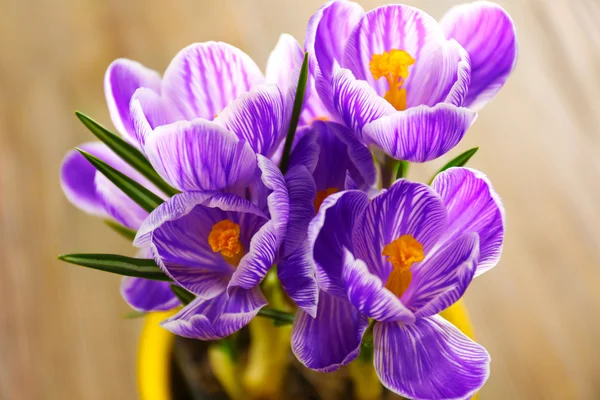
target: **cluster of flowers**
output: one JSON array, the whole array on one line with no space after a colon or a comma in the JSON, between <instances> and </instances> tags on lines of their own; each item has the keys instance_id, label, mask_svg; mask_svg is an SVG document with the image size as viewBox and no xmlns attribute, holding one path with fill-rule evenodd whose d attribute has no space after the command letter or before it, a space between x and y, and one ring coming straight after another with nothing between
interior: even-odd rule
<instances>
[{"instance_id":1,"label":"cluster of flowers","mask_svg":"<svg viewBox=\"0 0 600 400\"><path fill-rule=\"evenodd\" d=\"M139 258L152 258L171 280L197 297L162 325L178 335L205 340L224 338L245 326L268 303L259 285L274 264L283 289L298 307L293 328L292 351L307 368L331 372L357 358L364 332L372 329L375 368L384 386L408 398L463 398L472 396L488 378L490 357L486 351L437 314L460 299L473 278L495 266L499 259L504 235L503 205L484 174L464 167L452 168L438 174L430 185L399 179L381 188L391 160L422 162L438 158L456 146L477 117L477 111L500 90L515 65L517 49L512 19L498 6L484 2L455 7L439 22L420 10L402 5L388 5L365 13L357 3L337 0L325 4L309 21L303 49L292 36L282 35L271 55L264 75L252 59L240 50L224 43L209 42L190 45L176 55L163 76L135 62L119 58L109 66L105 79L105 92L113 124L127 142L139 149L162 179L179 192L171 198L100 142L82 144L82 148L161 197L165 201L150 213L133 201L75 150L67 155L62 166L62 186L68 198L79 208L138 231L133 244L140 249ZM167 282L128 277L122 281L121 294L136 310L169 310L181 305ZM284 149L305 51L308 55L308 77L302 109L292 149Z\"/></svg>"}]
</instances>

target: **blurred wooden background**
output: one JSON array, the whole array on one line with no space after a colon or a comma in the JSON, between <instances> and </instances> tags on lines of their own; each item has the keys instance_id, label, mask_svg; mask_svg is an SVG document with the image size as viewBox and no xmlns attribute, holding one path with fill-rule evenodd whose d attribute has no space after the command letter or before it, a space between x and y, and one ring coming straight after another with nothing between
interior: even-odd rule
<instances>
[{"instance_id":1,"label":"blurred wooden background","mask_svg":"<svg viewBox=\"0 0 600 400\"><path fill-rule=\"evenodd\" d=\"M102 84L105 68L116 57L129 57L162 72L176 51L195 41L223 40L242 48L263 66L280 32L289 32L302 41L306 20L320 6L320 0L183 0L170 2L157 0L4 0L0 1L0 333L0 399L135 399L135 354L140 322L122 319L128 309L118 294L118 277L58 263L54 256L64 252L127 252L131 249L99 221L73 208L63 196L59 186L59 165L66 150L92 137L71 113L78 108L109 125ZM517 23L521 57L516 71L498 98L484 110L464 141L449 157L477 144L482 148L470 165L487 172L502 196L507 210L508 229L504 255L500 266L477 280L466 296L479 338L493 356L492 375L482 394L484 399L600 399L600 155L600 3L596 0L516 0L502 2ZM455 1L449 0L409 1L439 18ZM448 158L413 169L411 177L424 179ZM386 1L361 1L366 10Z\"/></svg>"}]
</instances>

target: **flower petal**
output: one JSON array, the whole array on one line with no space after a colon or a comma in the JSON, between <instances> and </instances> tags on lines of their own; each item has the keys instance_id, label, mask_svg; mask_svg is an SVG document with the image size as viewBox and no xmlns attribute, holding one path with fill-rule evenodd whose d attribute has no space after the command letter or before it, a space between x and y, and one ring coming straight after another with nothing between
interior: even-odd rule
<instances>
[{"instance_id":1,"label":"flower petal","mask_svg":"<svg viewBox=\"0 0 600 400\"><path fill-rule=\"evenodd\" d=\"M148 212L140 206L115 185L105 176L101 173L97 172L94 180L98 196L102 201L106 212L115 220L121 224L131 229L137 229L148 215ZM124 161L119 160L122 165L114 166L126 175L147 188L157 195L161 193L143 176L128 165Z\"/></svg>"},{"instance_id":2,"label":"flower petal","mask_svg":"<svg viewBox=\"0 0 600 400\"><path fill-rule=\"evenodd\" d=\"M446 229L446 212L438 195L426 185L405 180L397 180L389 190L375 197L370 203L355 225L352 240L354 247L354 255L367 263L370 272L378 276L382 281L386 282L392 267L382 254L384 247L401 236L410 234L423 246L426 257Z\"/></svg>"},{"instance_id":3,"label":"flower petal","mask_svg":"<svg viewBox=\"0 0 600 400\"><path fill-rule=\"evenodd\" d=\"M289 168L290 170L296 166L299 165L305 166L311 174L314 172L319 160L320 151L320 147L318 143L319 136L319 132L307 127L297 130L289 161Z\"/></svg>"},{"instance_id":4,"label":"flower petal","mask_svg":"<svg viewBox=\"0 0 600 400\"><path fill-rule=\"evenodd\" d=\"M370 273L365 263L361 260L357 259L345 248L345 262L343 274L344 281L350 302L363 314L377 321L385 322L390 321L401 321L404 323L413 323L415 318L412 312L404 306L400 299L383 286L381 279L375 275Z\"/></svg>"},{"instance_id":5,"label":"flower petal","mask_svg":"<svg viewBox=\"0 0 600 400\"><path fill-rule=\"evenodd\" d=\"M432 188L441 196L448 213L448 227L441 241L451 241L464 232L477 232L480 240L480 254L477 267L476 276L494 267L498 262L502 253L505 225L504 208L500 199L486 175L479 171L467 168L452 168L438 175L432 184Z\"/></svg>"},{"instance_id":6,"label":"flower petal","mask_svg":"<svg viewBox=\"0 0 600 400\"><path fill-rule=\"evenodd\" d=\"M242 259L234 273L229 284L229 290L235 287L249 289L260 283L276 260L279 249L283 243L288 225L290 207L288 190L284 179L279 169L268 159L258 154L258 166L261 172L262 183L270 192L267 199L270 218L253 236L246 255Z\"/></svg>"},{"instance_id":7,"label":"flower petal","mask_svg":"<svg viewBox=\"0 0 600 400\"><path fill-rule=\"evenodd\" d=\"M489 375L490 356L484 348L471 340L450 323L438 315L428 318L421 318L411 325L404 325L399 322L377 323L374 329L374 346L375 350L374 361L375 369L383 385L392 391L404 397L416 399L463 399L470 398L483 386Z\"/></svg>"},{"instance_id":8,"label":"flower petal","mask_svg":"<svg viewBox=\"0 0 600 400\"><path fill-rule=\"evenodd\" d=\"M74 205L84 211L90 214L106 218L107 214L102 200L97 193L94 180L97 171L95 167L88 162L77 150L71 150L66 155L62 163L60 180L63 191L68 200ZM100 142L90 142L78 146L83 150L103 160L112 159L114 156L112 152L107 146Z\"/></svg>"},{"instance_id":9,"label":"flower petal","mask_svg":"<svg viewBox=\"0 0 600 400\"><path fill-rule=\"evenodd\" d=\"M220 221L229 220L239 225L241 230L239 239L245 249L252 249L252 242L256 233L267 220L259 209L247 200L231 194L216 194L212 196L196 192L188 192L176 195L153 211L138 232L134 245L141 247L147 247L148 238L158 265L174 280L183 287L202 298L212 298L224 292L235 269L220 254L213 251L208 242L208 237L213 226ZM242 260L250 255L246 254Z\"/></svg>"},{"instance_id":10,"label":"flower petal","mask_svg":"<svg viewBox=\"0 0 600 400\"><path fill-rule=\"evenodd\" d=\"M310 18L307 28L305 43L305 49L311 58L311 74L315 79L314 89L318 91L319 95L325 106L335 115L335 109L331 103L332 95L332 89L331 84L333 75L341 62L346 44L352 30L364 14L363 8L356 3L348 1L334 1L325 4Z\"/></svg>"},{"instance_id":11,"label":"flower petal","mask_svg":"<svg viewBox=\"0 0 600 400\"><path fill-rule=\"evenodd\" d=\"M412 268L412 280L408 289L402 296L402 301L406 306L415 311L416 317L427 317L439 313L453 304L463 295L473 278L477 265L477 260L479 256L479 239L477 233L471 232L462 235L449 242L442 249L432 252L431 256Z\"/></svg>"},{"instance_id":12,"label":"flower petal","mask_svg":"<svg viewBox=\"0 0 600 400\"><path fill-rule=\"evenodd\" d=\"M315 213L314 201L316 193L315 183L311 174L305 166L301 165L296 165L286 173L285 178L290 200L290 209L288 225L282 250L282 257L286 256L299 247L306 239L308 226Z\"/></svg>"},{"instance_id":13,"label":"flower petal","mask_svg":"<svg viewBox=\"0 0 600 400\"><path fill-rule=\"evenodd\" d=\"M241 95L265 80L258 67L250 57L240 50L230 45L219 42L194 43L180 51L174 58L165 73L162 86L163 94L169 98L187 119L202 118L211 120L217 115L229 104Z\"/></svg>"},{"instance_id":14,"label":"flower petal","mask_svg":"<svg viewBox=\"0 0 600 400\"><path fill-rule=\"evenodd\" d=\"M229 336L248 324L267 303L258 287L248 290L236 288L228 295L224 293L214 298L206 300L198 298L188 305L177 314L162 322L161 326L177 335L200 340L216 340Z\"/></svg>"},{"instance_id":15,"label":"flower petal","mask_svg":"<svg viewBox=\"0 0 600 400\"><path fill-rule=\"evenodd\" d=\"M396 111L393 106L382 97L378 95L375 91L368 83L363 80L356 79L350 70L341 68L335 75L332 82L333 98L333 104L346 125L354 131L361 135L363 127L369 123L389 115L395 115Z\"/></svg>"},{"instance_id":16,"label":"flower petal","mask_svg":"<svg viewBox=\"0 0 600 400\"><path fill-rule=\"evenodd\" d=\"M291 111L292 102L287 99L285 94L275 85L261 85L241 95L221 112L214 122L221 124L229 131L234 133L241 139L245 140L257 154L262 154L268 157L271 156L287 133Z\"/></svg>"},{"instance_id":17,"label":"flower petal","mask_svg":"<svg viewBox=\"0 0 600 400\"><path fill-rule=\"evenodd\" d=\"M266 82L272 84L276 84L280 89L282 93L286 93L291 90L295 90L296 83L294 83L294 78L297 82L300 68L303 62L304 52L302 48L294 37L288 34L282 34L279 39L274 49L271 53L268 60L266 70Z\"/></svg>"},{"instance_id":18,"label":"flower petal","mask_svg":"<svg viewBox=\"0 0 600 400\"><path fill-rule=\"evenodd\" d=\"M256 172L256 155L245 141L239 139L232 133L212 122L198 119L190 122L180 121L173 124L158 127L146 141L145 150L149 160L158 173L169 183L176 188L183 191L195 191L231 190L237 186L243 186L249 182Z\"/></svg>"},{"instance_id":19,"label":"flower petal","mask_svg":"<svg viewBox=\"0 0 600 400\"><path fill-rule=\"evenodd\" d=\"M278 276L282 286L287 294L296 304L300 308L312 317L316 317L319 292L316 277L316 273L307 244L305 241L302 245L280 260L277 267Z\"/></svg>"},{"instance_id":20,"label":"flower petal","mask_svg":"<svg viewBox=\"0 0 600 400\"><path fill-rule=\"evenodd\" d=\"M137 62L126 59L116 59L108 68L105 75L104 86L106 98L109 110L113 123L116 128L131 144L136 145L138 144L133 124L130 115L130 100L134 93L138 88L143 87L160 94L161 82L160 75L156 72L145 67Z\"/></svg>"},{"instance_id":21,"label":"flower petal","mask_svg":"<svg viewBox=\"0 0 600 400\"><path fill-rule=\"evenodd\" d=\"M355 223L367 206L369 200L366 194L360 191L353 190L336 193L329 196L323 201L317 214L309 224L307 242L316 267L318 284L321 289L329 293L343 298L347 297L343 280L344 248L353 250L352 241L352 233L356 228Z\"/></svg>"},{"instance_id":22,"label":"flower petal","mask_svg":"<svg viewBox=\"0 0 600 400\"><path fill-rule=\"evenodd\" d=\"M180 305L180 302L171 290L169 282L165 282L132 277L124 277L121 281L120 291L122 296L129 305L136 310L141 312L162 311L170 310Z\"/></svg>"},{"instance_id":23,"label":"flower petal","mask_svg":"<svg viewBox=\"0 0 600 400\"><path fill-rule=\"evenodd\" d=\"M481 1L454 7L444 16L440 23L447 37L454 39L464 47L470 55L471 63L471 81L467 97L464 105L474 110L479 110L495 96L504 84L516 65L518 51L517 46L515 27L511 17L499 5L489 2Z\"/></svg>"},{"instance_id":24,"label":"flower petal","mask_svg":"<svg viewBox=\"0 0 600 400\"><path fill-rule=\"evenodd\" d=\"M386 153L394 158L414 162L423 162L435 159L445 154L457 145L476 118L477 114L466 108L459 108L450 104L440 103L433 107L423 106L415 107L377 120L365 126L363 132L367 141L378 146Z\"/></svg>"},{"instance_id":25,"label":"flower petal","mask_svg":"<svg viewBox=\"0 0 600 400\"><path fill-rule=\"evenodd\" d=\"M349 363L359 355L362 337L368 325L368 319L362 315L346 299L339 299L322 291L320 292L316 319L312 317L302 310L298 310L293 326L292 337L292 351L300 362L308 368L322 372L331 372Z\"/></svg>"}]
</instances>

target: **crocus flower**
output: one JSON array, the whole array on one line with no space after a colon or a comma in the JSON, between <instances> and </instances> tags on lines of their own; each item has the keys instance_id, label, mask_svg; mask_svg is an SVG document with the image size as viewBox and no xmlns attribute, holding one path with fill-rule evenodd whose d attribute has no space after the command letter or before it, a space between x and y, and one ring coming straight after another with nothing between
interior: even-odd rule
<instances>
[{"instance_id":1,"label":"crocus flower","mask_svg":"<svg viewBox=\"0 0 600 400\"><path fill-rule=\"evenodd\" d=\"M446 153L458 143L476 118L476 110L480 108L498 92L514 67L517 53L514 27L510 18L499 6L484 2L456 7L439 23L423 11L404 5L390 5L377 8L366 13L358 4L342 0L327 2L311 19L307 29L305 48L313 57L316 88L325 106L347 124L366 144L378 147L394 158L416 162L432 160Z\"/></svg>"},{"instance_id":2,"label":"crocus flower","mask_svg":"<svg viewBox=\"0 0 600 400\"><path fill-rule=\"evenodd\" d=\"M350 362L358 356L363 335L371 318L373 322L374 365L381 382L392 391L409 398L426 399L469 398L482 386L488 377L490 359L487 351L437 314L461 298L473 277L491 269L499 261L504 233L504 216L501 202L483 173L465 168L452 168L438 175L431 187L401 179L370 201L364 192L353 190L333 194L322 204L317 215L310 223L308 239L320 289L317 314L315 319L300 309L293 328L292 349L299 360L308 367L320 371L332 371Z\"/></svg>"},{"instance_id":3,"label":"crocus flower","mask_svg":"<svg viewBox=\"0 0 600 400\"><path fill-rule=\"evenodd\" d=\"M286 184L280 171L270 160L258 154L257 170L260 174L260 182L253 191L266 197L259 202L267 204L266 210L245 198L230 193L208 192L200 190L207 168L219 168L219 162L201 164L203 160L184 157L178 160L171 157L165 167L177 171L190 182L197 182L199 191L190 190L176 195L155 209L139 228L134 244L142 248L150 248L161 269L181 286L197 296L195 300L182 309L179 313L163 322L165 328L178 335L205 340L212 340L230 335L247 324L267 302L258 286L275 261L286 231L289 213L289 199ZM191 141L186 142L190 149L198 148L198 143ZM233 168L232 173L242 174L243 170Z\"/></svg>"}]
</instances>

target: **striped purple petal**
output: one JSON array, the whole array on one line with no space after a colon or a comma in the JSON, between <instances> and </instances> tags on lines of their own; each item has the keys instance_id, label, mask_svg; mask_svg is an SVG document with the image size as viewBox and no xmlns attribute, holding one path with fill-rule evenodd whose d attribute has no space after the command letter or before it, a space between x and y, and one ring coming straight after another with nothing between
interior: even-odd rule
<instances>
[{"instance_id":1,"label":"striped purple petal","mask_svg":"<svg viewBox=\"0 0 600 400\"><path fill-rule=\"evenodd\" d=\"M444 16L440 23L447 37L454 39L464 47L470 55L471 63L471 81L464 106L478 111L495 96L504 84L516 65L518 51L514 24L511 18L501 6L490 2L479 1L454 7Z\"/></svg>"},{"instance_id":2,"label":"striped purple petal","mask_svg":"<svg viewBox=\"0 0 600 400\"><path fill-rule=\"evenodd\" d=\"M215 298L207 299L197 298L178 313L162 322L161 326L177 335L200 340L217 340L231 335L248 324L267 303L259 288L258 287L248 290L236 288L228 296L225 292Z\"/></svg>"},{"instance_id":3,"label":"striped purple petal","mask_svg":"<svg viewBox=\"0 0 600 400\"><path fill-rule=\"evenodd\" d=\"M338 298L321 291L319 295L319 304L316 317L312 317L302 310L298 310L295 319L292 332L292 351L300 362L308 368L322 372L332 372L349 363L359 355L362 337L368 325L368 319L352 306L347 300Z\"/></svg>"},{"instance_id":4,"label":"striped purple petal","mask_svg":"<svg viewBox=\"0 0 600 400\"><path fill-rule=\"evenodd\" d=\"M352 240L356 257L366 262L370 272L379 277L384 282L386 282L393 266L382 254L384 247L403 235L412 235L423 247L426 257L446 229L446 212L438 195L426 185L405 180L397 180L390 189L374 198L369 204L365 211L359 218L355 225Z\"/></svg>"},{"instance_id":5,"label":"striped purple petal","mask_svg":"<svg viewBox=\"0 0 600 400\"><path fill-rule=\"evenodd\" d=\"M419 318L437 314L453 304L463 295L474 276L479 255L479 239L477 233L471 232L460 236L442 248L432 252L432 254L412 269L412 280L408 289L402 296L402 301L406 306L415 311L415 315Z\"/></svg>"},{"instance_id":6,"label":"striped purple petal","mask_svg":"<svg viewBox=\"0 0 600 400\"><path fill-rule=\"evenodd\" d=\"M262 73L258 67L250 57L240 50L230 45L219 42L194 43L180 51L171 62L164 75L162 87L162 94L168 97L187 119L201 118L212 120L229 104L241 95L265 80Z\"/></svg>"},{"instance_id":7,"label":"striped purple petal","mask_svg":"<svg viewBox=\"0 0 600 400\"><path fill-rule=\"evenodd\" d=\"M170 310L180 305L179 301L172 291L169 282L165 282L131 277L124 277L121 281L120 291L122 296L131 307L138 311L142 312L163 311Z\"/></svg>"},{"instance_id":8,"label":"striped purple petal","mask_svg":"<svg viewBox=\"0 0 600 400\"><path fill-rule=\"evenodd\" d=\"M343 0L333 0L324 5L310 18L307 28L305 43L305 49L311 58L311 74L315 79L314 87L318 92L323 103L330 112L335 115L335 109L331 103L332 95L332 88L331 83L333 76L342 60L347 41L353 28L364 14L362 7L356 3Z\"/></svg>"},{"instance_id":9,"label":"striped purple petal","mask_svg":"<svg viewBox=\"0 0 600 400\"><path fill-rule=\"evenodd\" d=\"M271 53L268 60L265 75L267 83L276 84L280 89L282 93L287 93L291 91L295 92L295 87L297 82L300 69L304 56L304 51L294 37L288 34L282 34L279 39L274 49Z\"/></svg>"},{"instance_id":10,"label":"striped purple petal","mask_svg":"<svg viewBox=\"0 0 600 400\"><path fill-rule=\"evenodd\" d=\"M448 227L441 241L451 241L464 232L477 232L480 240L480 254L477 267L476 276L481 274L494 267L498 262L501 255L503 244L505 225L504 207L499 196L494 189L487 176L481 172L467 168L452 168L438 175L432 184L432 188L441 196L448 213Z\"/></svg>"},{"instance_id":11,"label":"striped purple petal","mask_svg":"<svg viewBox=\"0 0 600 400\"><path fill-rule=\"evenodd\" d=\"M160 75L156 72L145 67L137 62L125 59L116 59L109 67L106 72L104 83L105 94L112 121L118 132L132 144L137 146L138 144L130 114L130 100L134 93L138 88L143 87L160 94L161 82Z\"/></svg>"},{"instance_id":12,"label":"striped purple petal","mask_svg":"<svg viewBox=\"0 0 600 400\"><path fill-rule=\"evenodd\" d=\"M364 192L354 190L336 193L331 195L322 203L318 212L309 225L307 241L310 250L316 267L318 284L322 290L346 299L346 293L342 275L345 258L344 247L353 250L352 239L352 232L357 229L355 223L367 206L369 200Z\"/></svg>"},{"instance_id":13,"label":"striped purple petal","mask_svg":"<svg viewBox=\"0 0 600 400\"><path fill-rule=\"evenodd\" d=\"M423 162L435 159L445 154L457 145L477 117L476 113L466 108L461 108L445 103L440 103L433 107L424 106L414 107L377 120L365 126L363 132L366 141L375 145L394 158L414 162Z\"/></svg>"},{"instance_id":14,"label":"striped purple petal","mask_svg":"<svg viewBox=\"0 0 600 400\"><path fill-rule=\"evenodd\" d=\"M375 369L383 385L395 393L404 397L415 399L469 399L483 386L489 375L490 356L484 348L470 339L450 323L437 315L432 317L417 319L416 324L406 325L399 322L377 323L374 329L374 361Z\"/></svg>"},{"instance_id":15,"label":"striped purple petal","mask_svg":"<svg viewBox=\"0 0 600 400\"><path fill-rule=\"evenodd\" d=\"M235 134L242 140L246 141L255 153L264 155L268 157L272 155L286 135L288 131L292 105L292 101L287 98L287 94L274 85L261 85L241 95L221 112L214 121Z\"/></svg>"},{"instance_id":16,"label":"striped purple petal","mask_svg":"<svg viewBox=\"0 0 600 400\"><path fill-rule=\"evenodd\" d=\"M147 140L144 148L150 162L158 173L169 183L176 188L183 191L195 191L229 190L249 183L256 173L256 156L248 144L220 126L216 123L200 119L189 122L181 121L171 124L158 127Z\"/></svg>"},{"instance_id":17,"label":"striped purple petal","mask_svg":"<svg viewBox=\"0 0 600 400\"><path fill-rule=\"evenodd\" d=\"M344 268L343 277L347 292L349 301L363 314L377 321L385 322L392 321L401 321L408 324L414 322L415 318L414 314L403 304L397 296L384 287L380 278L369 271L365 263L361 260L357 259L345 248Z\"/></svg>"}]
</instances>

